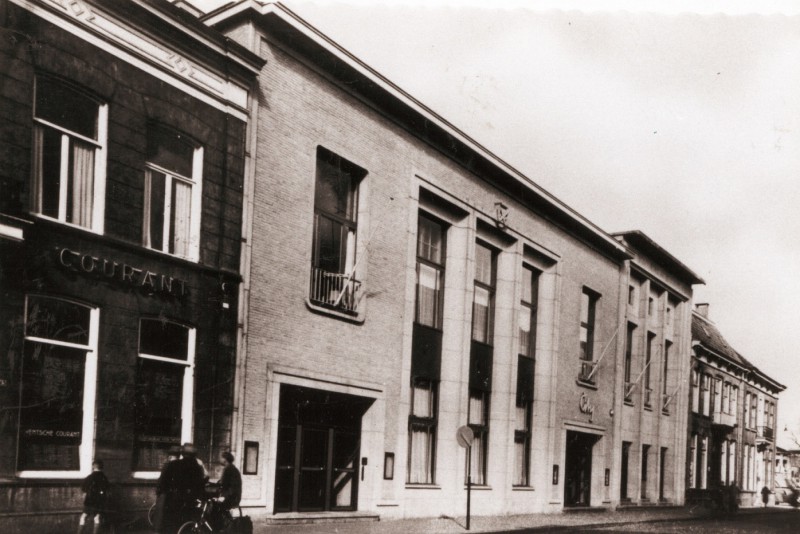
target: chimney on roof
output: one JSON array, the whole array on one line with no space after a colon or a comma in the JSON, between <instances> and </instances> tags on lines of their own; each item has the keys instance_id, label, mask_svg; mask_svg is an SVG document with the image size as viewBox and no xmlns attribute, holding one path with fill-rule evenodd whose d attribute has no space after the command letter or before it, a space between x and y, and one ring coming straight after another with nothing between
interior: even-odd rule
<instances>
[{"instance_id":1,"label":"chimney on roof","mask_svg":"<svg viewBox=\"0 0 800 534\"><path fill-rule=\"evenodd\" d=\"M695 309L698 314L707 319L709 318L709 303L699 303L695 305Z\"/></svg>"}]
</instances>

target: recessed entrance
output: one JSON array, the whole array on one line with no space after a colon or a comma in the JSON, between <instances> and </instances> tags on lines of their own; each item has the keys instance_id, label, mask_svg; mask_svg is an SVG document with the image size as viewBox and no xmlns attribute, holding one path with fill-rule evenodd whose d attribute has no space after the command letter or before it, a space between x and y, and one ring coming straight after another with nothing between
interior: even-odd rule
<instances>
[{"instance_id":1,"label":"recessed entrance","mask_svg":"<svg viewBox=\"0 0 800 534\"><path fill-rule=\"evenodd\" d=\"M281 385L274 510L280 512L350 511L357 510L357 501L360 448L361 418L372 402L372 399L339 393L294 386Z\"/></svg>"},{"instance_id":2,"label":"recessed entrance","mask_svg":"<svg viewBox=\"0 0 800 534\"><path fill-rule=\"evenodd\" d=\"M571 507L590 506L591 497L592 452L594 444L601 438L597 435L567 430L564 478L564 504Z\"/></svg>"}]
</instances>

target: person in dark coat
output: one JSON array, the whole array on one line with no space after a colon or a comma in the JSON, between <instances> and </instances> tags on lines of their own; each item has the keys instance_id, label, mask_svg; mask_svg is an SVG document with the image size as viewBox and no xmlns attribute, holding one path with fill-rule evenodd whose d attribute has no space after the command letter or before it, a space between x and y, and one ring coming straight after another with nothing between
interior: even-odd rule
<instances>
[{"instance_id":1,"label":"person in dark coat","mask_svg":"<svg viewBox=\"0 0 800 534\"><path fill-rule=\"evenodd\" d=\"M220 494L219 501L223 510L230 510L239 506L242 490L242 479L240 471L234 464L234 456L229 452L223 452L221 456L223 465L223 472L218 484L220 488Z\"/></svg>"},{"instance_id":2,"label":"person in dark coat","mask_svg":"<svg viewBox=\"0 0 800 534\"><path fill-rule=\"evenodd\" d=\"M92 473L85 478L82 485L82 490L85 494L83 512L80 517L78 529L78 534L82 534L88 517L93 517L93 534L97 533L101 523L101 519L107 508L108 492L110 484L107 478L103 472L103 461L96 458L92 464Z\"/></svg>"},{"instance_id":3,"label":"person in dark coat","mask_svg":"<svg viewBox=\"0 0 800 534\"><path fill-rule=\"evenodd\" d=\"M160 534L174 534L186 518L186 512L194 505L194 501L203 497L205 479L203 468L198 464L196 456L196 449L192 443L185 443L181 449L181 458L166 465L159 480L157 491L161 491L165 494L163 516L161 523Z\"/></svg>"},{"instance_id":4,"label":"person in dark coat","mask_svg":"<svg viewBox=\"0 0 800 534\"><path fill-rule=\"evenodd\" d=\"M163 465L158 481L156 489L156 505L152 523L153 526L157 532L162 532L166 505L167 487L166 481L169 477L168 467L171 463L176 461L180 458L181 448L178 444L169 448L166 461Z\"/></svg>"}]
</instances>

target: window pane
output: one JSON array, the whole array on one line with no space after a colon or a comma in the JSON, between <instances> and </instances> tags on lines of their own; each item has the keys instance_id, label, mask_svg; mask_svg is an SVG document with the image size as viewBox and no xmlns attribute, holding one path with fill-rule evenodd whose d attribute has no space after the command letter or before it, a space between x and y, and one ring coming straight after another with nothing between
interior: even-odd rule
<instances>
[{"instance_id":1,"label":"window pane","mask_svg":"<svg viewBox=\"0 0 800 534\"><path fill-rule=\"evenodd\" d=\"M49 121L69 130L89 138L95 139L97 135L97 126L98 104L94 100L66 85L47 78L36 78L36 102L35 111L36 117Z\"/></svg>"},{"instance_id":2,"label":"window pane","mask_svg":"<svg viewBox=\"0 0 800 534\"><path fill-rule=\"evenodd\" d=\"M170 446L180 444L182 423L181 417L182 405L183 382L186 366L170 363L139 358L138 365L135 398L135 409L136 441L135 462L137 470L160 470Z\"/></svg>"},{"instance_id":3,"label":"window pane","mask_svg":"<svg viewBox=\"0 0 800 534\"><path fill-rule=\"evenodd\" d=\"M475 438L472 443L471 448L471 475L473 484L481 485L485 484L484 467L485 465L484 458L486 451L486 442L487 436L482 433L477 433Z\"/></svg>"},{"instance_id":4,"label":"window pane","mask_svg":"<svg viewBox=\"0 0 800 534\"><path fill-rule=\"evenodd\" d=\"M493 285L493 259L492 251L488 248L480 244L476 244L475 280L486 285Z\"/></svg>"},{"instance_id":5,"label":"window pane","mask_svg":"<svg viewBox=\"0 0 800 534\"><path fill-rule=\"evenodd\" d=\"M475 287L474 294L473 319L473 339L480 342L489 343L490 297L489 291L480 287Z\"/></svg>"},{"instance_id":6,"label":"window pane","mask_svg":"<svg viewBox=\"0 0 800 534\"><path fill-rule=\"evenodd\" d=\"M170 252L183 257L189 256L191 232L191 220L192 188L191 184L173 178L172 183L172 219L170 229L170 238L171 248Z\"/></svg>"},{"instance_id":7,"label":"window pane","mask_svg":"<svg viewBox=\"0 0 800 534\"><path fill-rule=\"evenodd\" d=\"M344 257L342 245L342 241L344 226L340 223L322 215L317 215L317 236L315 266L329 273L344 273Z\"/></svg>"},{"instance_id":8,"label":"window pane","mask_svg":"<svg viewBox=\"0 0 800 534\"><path fill-rule=\"evenodd\" d=\"M82 350L34 342L25 342L20 418L19 458L18 470L79 470L79 447L82 437L84 368L86 352Z\"/></svg>"},{"instance_id":9,"label":"window pane","mask_svg":"<svg viewBox=\"0 0 800 534\"><path fill-rule=\"evenodd\" d=\"M531 310L526 307L522 307L519 311L519 354L530 355L531 343Z\"/></svg>"},{"instance_id":10,"label":"window pane","mask_svg":"<svg viewBox=\"0 0 800 534\"><path fill-rule=\"evenodd\" d=\"M159 129L154 129L148 134L147 161L164 169L188 178L192 178L192 168L195 149L191 141L180 134Z\"/></svg>"},{"instance_id":11,"label":"window pane","mask_svg":"<svg viewBox=\"0 0 800 534\"><path fill-rule=\"evenodd\" d=\"M418 256L431 262L443 265L442 256L443 231L442 226L420 215L418 225Z\"/></svg>"},{"instance_id":12,"label":"window pane","mask_svg":"<svg viewBox=\"0 0 800 534\"><path fill-rule=\"evenodd\" d=\"M343 167L341 158L333 156L329 159L319 158L317 164L317 174L315 192L315 209L353 221L355 220L355 181L349 171Z\"/></svg>"},{"instance_id":13,"label":"window pane","mask_svg":"<svg viewBox=\"0 0 800 534\"><path fill-rule=\"evenodd\" d=\"M173 358L184 361L188 360L188 344L189 328L167 321L142 319L140 329L139 352L145 354Z\"/></svg>"},{"instance_id":14,"label":"window pane","mask_svg":"<svg viewBox=\"0 0 800 534\"><path fill-rule=\"evenodd\" d=\"M42 143L37 149L40 158L39 165L39 174L38 181L40 185L41 213L50 217L58 218L59 214L61 159L61 144L63 135L52 128L38 127L37 142Z\"/></svg>"},{"instance_id":15,"label":"window pane","mask_svg":"<svg viewBox=\"0 0 800 534\"><path fill-rule=\"evenodd\" d=\"M589 323L589 318L590 298L588 294L582 292L581 299L581 312L580 319L582 323Z\"/></svg>"},{"instance_id":16,"label":"window pane","mask_svg":"<svg viewBox=\"0 0 800 534\"><path fill-rule=\"evenodd\" d=\"M30 296L27 301L26 335L79 344L88 345L89 340L90 308L58 299Z\"/></svg>"},{"instance_id":17,"label":"window pane","mask_svg":"<svg viewBox=\"0 0 800 534\"><path fill-rule=\"evenodd\" d=\"M515 430L527 431L529 428L529 420L528 413L529 403L525 402L526 403L517 403L515 410Z\"/></svg>"},{"instance_id":18,"label":"window pane","mask_svg":"<svg viewBox=\"0 0 800 534\"><path fill-rule=\"evenodd\" d=\"M439 270L425 264L420 263L418 266L418 284L417 307L417 323L432 327L439 327L440 278L441 274Z\"/></svg>"},{"instance_id":19,"label":"window pane","mask_svg":"<svg viewBox=\"0 0 800 534\"><path fill-rule=\"evenodd\" d=\"M413 386L412 390L413 396L413 415L418 417L429 418L433 417L433 402L431 384L427 382L419 382Z\"/></svg>"},{"instance_id":20,"label":"window pane","mask_svg":"<svg viewBox=\"0 0 800 534\"><path fill-rule=\"evenodd\" d=\"M71 139L71 146L67 203L66 221L85 227L91 227L94 193L94 162L95 148L85 143Z\"/></svg>"},{"instance_id":21,"label":"window pane","mask_svg":"<svg viewBox=\"0 0 800 534\"><path fill-rule=\"evenodd\" d=\"M471 392L469 399L469 424L480 425L485 424L485 409L484 394L481 392Z\"/></svg>"},{"instance_id":22,"label":"window pane","mask_svg":"<svg viewBox=\"0 0 800 534\"><path fill-rule=\"evenodd\" d=\"M408 479L409 483L429 484L433 483L433 471L432 467L434 434L433 428L427 426L417 425L412 425L410 439L410 447Z\"/></svg>"},{"instance_id":23,"label":"window pane","mask_svg":"<svg viewBox=\"0 0 800 534\"><path fill-rule=\"evenodd\" d=\"M164 251L163 235L165 220L165 203L166 197L165 182L166 178L163 173L153 170L147 170L146 180L149 180L148 193L148 204L146 208L146 214L149 225L147 229L146 242L145 244L151 248Z\"/></svg>"},{"instance_id":24,"label":"window pane","mask_svg":"<svg viewBox=\"0 0 800 534\"><path fill-rule=\"evenodd\" d=\"M527 459L526 442L524 438L520 437L521 438L515 438L514 451L514 478L512 484L516 486L524 486L528 485L528 479L527 470L528 472Z\"/></svg>"}]
</instances>

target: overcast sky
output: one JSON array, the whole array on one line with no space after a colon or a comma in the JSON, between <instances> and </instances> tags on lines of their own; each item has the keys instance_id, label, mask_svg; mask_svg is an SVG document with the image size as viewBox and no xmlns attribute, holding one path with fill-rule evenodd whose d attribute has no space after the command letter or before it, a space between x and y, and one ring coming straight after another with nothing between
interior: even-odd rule
<instances>
[{"instance_id":1,"label":"overcast sky","mask_svg":"<svg viewBox=\"0 0 800 534\"><path fill-rule=\"evenodd\" d=\"M695 302L710 302L710 316L737 351L788 388L781 396L778 431L788 425L800 433L800 379L797 363L800 344L800 162L800 2L740 1L717 2L679 1L461 1L307 2L287 0L284 4L415 97L608 232L640 229L703 277L708 285L695 287Z\"/></svg>"}]
</instances>

